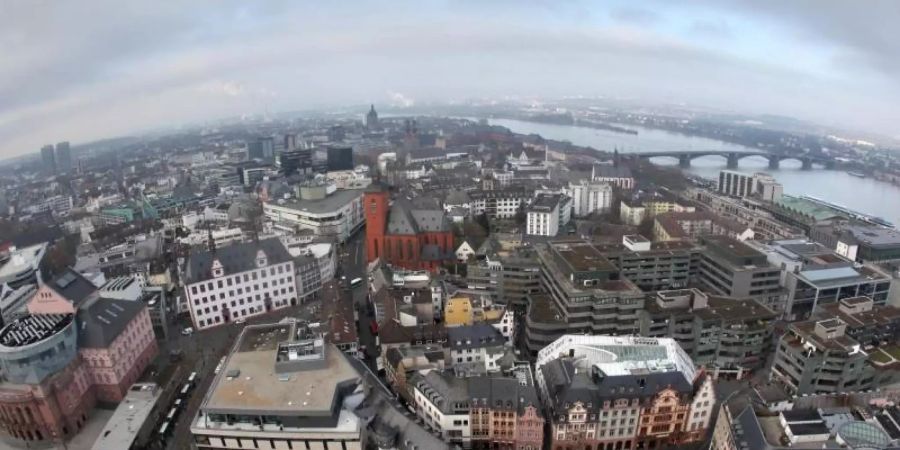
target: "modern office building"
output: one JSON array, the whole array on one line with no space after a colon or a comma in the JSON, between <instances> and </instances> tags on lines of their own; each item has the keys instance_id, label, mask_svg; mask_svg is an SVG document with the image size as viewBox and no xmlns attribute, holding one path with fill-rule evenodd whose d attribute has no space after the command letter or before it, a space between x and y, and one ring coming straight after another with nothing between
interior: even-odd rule
<instances>
[{"instance_id":1,"label":"modern office building","mask_svg":"<svg viewBox=\"0 0 900 450\"><path fill-rule=\"evenodd\" d=\"M720 193L740 197L750 197L755 191L754 175L728 170L724 170L719 172L718 190Z\"/></svg>"},{"instance_id":2,"label":"modern office building","mask_svg":"<svg viewBox=\"0 0 900 450\"><path fill-rule=\"evenodd\" d=\"M312 230L315 235L331 237L342 243L363 226L365 217L363 207L364 190L358 189L337 189L332 185L311 181L301 185L299 199L277 200L263 203L263 212L267 219L272 221L276 228L295 233L301 230Z\"/></svg>"},{"instance_id":3,"label":"modern office building","mask_svg":"<svg viewBox=\"0 0 900 450\"><path fill-rule=\"evenodd\" d=\"M72 162L70 145L68 141L64 141L56 144L55 153L55 158L56 168L59 173L67 174L72 172Z\"/></svg>"},{"instance_id":4,"label":"modern office building","mask_svg":"<svg viewBox=\"0 0 900 450\"><path fill-rule=\"evenodd\" d=\"M298 304L298 296L296 289L294 261L280 240L275 237L254 242L238 243L210 250L198 249L191 253L184 278L185 292L192 321L196 329L205 329Z\"/></svg>"},{"instance_id":5,"label":"modern office building","mask_svg":"<svg viewBox=\"0 0 900 450\"><path fill-rule=\"evenodd\" d=\"M545 420L529 366L525 365L515 369L510 376L497 375L460 378L451 373L434 370L412 376L410 383L413 387L414 401L417 416L432 430L438 433L449 443L467 448L500 448L538 450L543 448Z\"/></svg>"},{"instance_id":6,"label":"modern office building","mask_svg":"<svg viewBox=\"0 0 900 450\"><path fill-rule=\"evenodd\" d=\"M313 173L312 149L298 149L292 148L291 150L287 150L279 154L279 159L281 170L285 176L289 176L297 174L304 175L309 175Z\"/></svg>"},{"instance_id":7,"label":"modern office building","mask_svg":"<svg viewBox=\"0 0 900 450\"><path fill-rule=\"evenodd\" d=\"M353 149L349 146L329 146L327 149L327 171L334 171L353 170L354 166L353 159Z\"/></svg>"},{"instance_id":8,"label":"modern office building","mask_svg":"<svg viewBox=\"0 0 900 450\"><path fill-rule=\"evenodd\" d=\"M12 246L5 251L0 253L0 285L5 284L14 289L21 287L27 284L38 284L43 282L40 269L40 265L46 253L47 243L42 243L19 249Z\"/></svg>"},{"instance_id":9,"label":"modern office building","mask_svg":"<svg viewBox=\"0 0 900 450\"><path fill-rule=\"evenodd\" d=\"M900 260L900 231L878 227L854 225L843 227L838 233L836 251L847 258L859 262L876 262Z\"/></svg>"},{"instance_id":10,"label":"modern office building","mask_svg":"<svg viewBox=\"0 0 900 450\"><path fill-rule=\"evenodd\" d=\"M609 183L599 182L590 182L587 180L580 180L580 182L570 182L568 186L565 190L565 194L572 199L573 207L573 214L577 217L584 217L594 213L602 213L606 211L611 207L612 199L612 187Z\"/></svg>"},{"instance_id":11,"label":"modern office building","mask_svg":"<svg viewBox=\"0 0 900 450\"><path fill-rule=\"evenodd\" d=\"M379 258L394 266L407 269L436 271L443 262L456 260L454 243L449 221L439 205L430 203L426 198L398 198L389 203L389 193L380 186L372 184L365 192L364 206L366 222L366 256L369 263Z\"/></svg>"},{"instance_id":12,"label":"modern office building","mask_svg":"<svg viewBox=\"0 0 900 450\"><path fill-rule=\"evenodd\" d=\"M877 307L869 298L842 299L834 310L820 312L816 319L792 323L777 344L774 361L769 378L782 383L791 394L837 393L869 390L897 382L900 378L900 360L897 355L896 326L898 311L891 307ZM890 336L878 335L887 332ZM888 341L880 339L888 336Z\"/></svg>"},{"instance_id":13,"label":"modern office building","mask_svg":"<svg viewBox=\"0 0 900 450\"><path fill-rule=\"evenodd\" d=\"M764 365L772 343L772 323L779 315L754 300L711 296L696 289L658 291L653 299L647 301L645 309L639 312L640 322L640 335L655 338L666 337L675 339L683 350L691 357L697 366L705 368L715 380L722 377L740 379Z\"/></svg>"},{"instance_id":14,"label":"modern office building","mask_svg":"<svg viewBox=\"0 0 900 450\"><path fill-rule=\"evenodd\" d=\"M283 145L282 152L287 152L292 150L297 147L297 135L294 133L286 133L283 137Z\"/></svg>"},{"instance_id":15,"label":"modern office building","mask_svg":"<svg viewBox=\"0 0 900 450\"><path fill-rule=\"evenodd\" d=\"M636 334L639 329L638 311L643 308L645 296L634 283L620 278L618 269L594 246L586 242L535 244L537 259L540 263L542 291L548 295L532 295L526 316L525 339L526 345L531 352L535 352L564 333L581 333L611 335L623 335Z\"/></svg>"},{"instance_id":16,"label":"modern office building","mask_svg":"<svg viewBox=\"0 0 900 450\"><path fill-rule=\"evenodd\" d=\"M802 270L785 273L785 285L786 297L783 310L784 317L794 321L811 317L824 305L836 303L842 299L863 296L872 298L876 305L886 305L891 285L891 276L875 266L865 265L857 266L848 262L826 265L808 266Z\"/></svg>"},{"instance_id":17,"label":"modern office building","mask_svg":"<svg viewBox=\"0 0 900 450\"><path fill-rule=\"evenodd\" d=\"M699 266L701 247L692 242L673 241L669 242L652 242L640 235L624 235L622 245L597 246L599 251L618 269L620 278L629 280L642 290L649 291L684 288L696 278Z\"/></svg>"},{"instance_id":18,"label":"modern office building","mask_svg":"<svg viewBox=\"0 0 900 450\"><path fill-rule=\"evenodd\" d=\"M251 159L255 159L270 163L274 163L275 159L274 138L272 137L261 137L253 141L252 141L247 144L248 150L248 157Z\"/></svg>"},{"instance_id":19,"label":"modern office building","mask_svg":"<svg viewBox=\"0 0 900 450\"><path fill-rule=\"evenodd\" d=\"M511 253L485 255L483 259L476 259L476 262L469 264L466 280L468 289L473 292L486 295L496 303L520 310L524 310L528 303L528 295L540 293L540 268L533 252L523 247L521 250Z\"/></svg>"},{"instance_id":20,"label":"modern office building","mask_svg":"<svg viewBox=\"0 0 900 450\"><path fill-rule=\"evenodd\" d=\"M244 449L249 448L347 450L361 450L365 423L353 412L363 401L362 376L339 349L297 322L266 325L248 325L241 332L222 367L204 396L197 415L192 421L190 430L197 449Z\"/></svg>"},{"instance_id":21,"label":"modern office building","mask_svg":"<svg viewBox=\"0 0 900 450\"><path fill-rule=\"evenodd\" d=\"M56 160L53 145L45 145L41 150L42 166L44 173L50 175L54 175L57 173Z\"/></svg>"},{"instance_id":22,"label":"modern office building","mask_svg":"<svg viewBox=\"0 0 900 450\"><path fill-rule=\"evenodd\" d=\"M666 449L703 440L710 425L716 401L712 379L705 373L696 369L691 359L673 339L659 338L565 335L540 351L535 362L536 380L545 403L550 424L551 449L585 448L606 450L623 449Z\"/></svg>"},{"instance_id":23,"label":"modern office building","mask_svg":"<svg viewBox=\"0 0 900 450\"><path fill-rule=\"evenodd\" d=\"M705 247L701 254L697 280L700 286L706 291L715 295L737 298L750 298L758 300L760 303L777 311L781 311L785 293L780 284L781 272L780 268L771 266L768 261L766 255L737 240L722 236L706 236L702 241Z\"/></svg>"}]
</instances>

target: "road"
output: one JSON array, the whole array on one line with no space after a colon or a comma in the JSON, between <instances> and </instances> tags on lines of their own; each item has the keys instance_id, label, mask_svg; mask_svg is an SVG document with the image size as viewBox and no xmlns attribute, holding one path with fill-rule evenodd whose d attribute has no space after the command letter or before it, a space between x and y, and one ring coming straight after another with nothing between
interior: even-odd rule
<instances>
[{"instance_id":1,"label":"road","mask_svg":"<svg viewBox=\"0 0 900 450\"><path fill-rule=\"evenodd\" d=\"M215 376L214 370L220 360L231 348L243 325L231 323L203 331L198 331L189 336L183 336L180 331L190 325L188 320L183 320L171 327L171 334L168 341L162 344L160 351L161 355L168 355L170 349L181 349L183 353L182 364L187 365L182 373L186 376L192 371L196 371L198 375L197 385L176 422L172 435L165 448L169 450L178 450L192 448L191 442L190 423L196 416L203 398ZM338 273L346 277L347 283L354 278L362 278L367 281L364 240L365 235L364 228L352 236L339 250ZM372 319L366 306L367 283L365 282L351 290L345 290L343 295L351 295L355 305L361 305L359 338L360 344L366 346L366 365L377 373L375 358L377 354L374 337L369 328L369 323ZM294 317L310 320L317 320L314 311L321 307L319 299L302 305L291 307L247 319L247 324L260 324L276 322L286 317ZM172 406L166 405L164 409L167 410Z\"/></svg>"}]
</instances>

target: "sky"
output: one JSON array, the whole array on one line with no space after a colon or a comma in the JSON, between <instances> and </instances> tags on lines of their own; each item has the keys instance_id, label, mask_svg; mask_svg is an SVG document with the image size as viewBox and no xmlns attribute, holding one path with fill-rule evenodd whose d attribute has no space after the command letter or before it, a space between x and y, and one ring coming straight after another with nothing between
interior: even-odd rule
<instances>
[{"instance_id":1,"label":"sky","mask_svg":"<svg viewBox=\"0 0 900 450\"><path fill-rule=\"evenodd\" d=\"M0 158L35 152L44 144L67 140L75 144L159 128L241 115L367 103L380 104L449 101L486 97L600 95L663 103L679 102L746 113L776 114L900 138L900 26L900 1L767 0L605 1L554 0L361 1L195 0L188 2L136 0L3 0L0 4Z\"/></svg>"}]
</instances>

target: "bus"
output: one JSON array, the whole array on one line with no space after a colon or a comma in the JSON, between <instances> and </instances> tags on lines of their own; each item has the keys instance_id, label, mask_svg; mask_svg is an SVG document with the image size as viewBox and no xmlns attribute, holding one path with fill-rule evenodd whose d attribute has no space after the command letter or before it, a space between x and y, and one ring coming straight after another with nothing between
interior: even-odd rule
<instances>
[{"instance_id":1,"label":"bus","mask_svg":"<svg viewBox=\"0 0 900 450\"><path fill-rule=\"evenodd\" d=\"M166 417L166 422L173 422L178 412L178 408L176 407L172 407Z\"/></svg>"},{"instance_id":2,"label":"bus","mask_svg":"<svg viewBox=\"0 0 900 450\"><path fill-rule=\"evenodd\" d=\"M159 438L163 441L165 441L169 434L171 428L170 423L167 419L167 421L164 421L158 431Z\"/></svg>"},{"instance_id":3,"label":"bus","mask_svg":"<svg viewBox=\"0 0 900 450\"><path fill-rule=\"evenodd\" d=\"M351 280L350 285L351 287L355 287L360 285L362 282L362 278L355 278Z\"/></svg>"},{"instance_id":4,"label":"bus","mask_svg":"<svg viewBox=\"0 0 900 450\"><path fill-rule=\"evenodd\" d=\"M188 378L187 382L192 385L195 383L197 376L197 372L192 372Z\"/></svg>"},{"instance_id":5,"label":"bus","mask_svg":"<svg viewBox=\"0 0 900 450\"><path fill-rule=\"evenodd\" d=\"M191 387L190 383L185 383L179 394L180 399L181 398L186 398L191 389Z\"/></svg>"}]
</instances>

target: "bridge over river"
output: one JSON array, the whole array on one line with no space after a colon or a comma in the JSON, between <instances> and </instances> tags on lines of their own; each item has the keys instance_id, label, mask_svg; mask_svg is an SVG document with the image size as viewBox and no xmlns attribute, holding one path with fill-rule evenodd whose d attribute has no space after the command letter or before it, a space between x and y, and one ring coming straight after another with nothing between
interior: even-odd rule
<instances>
[{"instance_id":1,"label":"bridge over river","mask_svg":"<svg viewBox=\"0 0 900 450\"><path fill-rule=\"evenodd\" d=\"M820 164L827 169L834 169L835 159L816 156L783 154L761 151L734 151L710 150L708 151L668 151L631 153L626 155L631 157L644 158L668 157L678 159L680 167L685 168L690 167L692 159L708 156L720 156L726 159L728 169L737 169L740 159L752 156L760 156L766 158L770 169L778 169L782 160L795 160L800 161L804 170L812 169L814 164Z\"/></svg>"}]
</instances>

